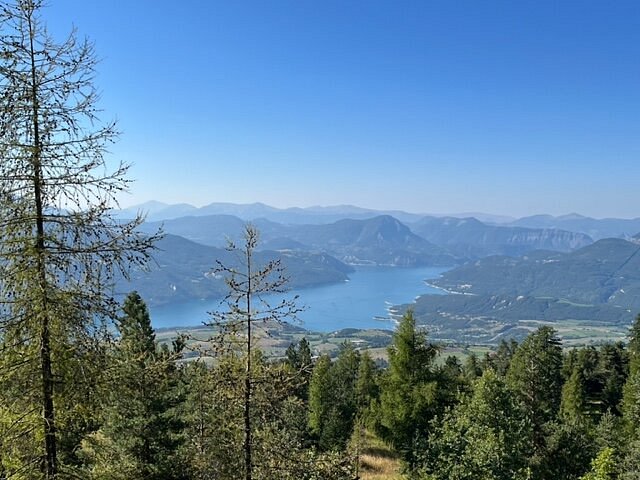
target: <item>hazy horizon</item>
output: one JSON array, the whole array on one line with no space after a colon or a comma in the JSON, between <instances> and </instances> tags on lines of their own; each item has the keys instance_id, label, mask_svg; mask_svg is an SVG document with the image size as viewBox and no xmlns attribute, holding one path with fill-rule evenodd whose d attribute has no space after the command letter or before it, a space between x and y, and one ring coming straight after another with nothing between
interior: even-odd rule
<instances>
[{"instance_id":1,"label":"hazy horizon","mask_svg":"<svg viewBox=\"0 0 640 480\"><path fill-rule=\"evenodd\" d=\"M596 219L596 220L609 218L624 219L631 219L640 218L640 215L633 217L615 216L617 215L599 216L589 215L582 212L570 212L552 213L541 211L530 214L520 216L504 214L499 212L472 210L438 212L387 208L375 208L364 205L346 204L334 204L320 205L316 204L280 206L260 201L242 203L222 201L214 201L200 204L196 204L189 202L166 202L155 199L151 199L140 202L131 202L127 203L121 202L120 209L125 210L138 207L142 207L147 204L156 202L167 206L168 207L176 205L188 205L198 209L214 204L226 204L240 206L248 206L260 204L281 210L294 209L326 209L342 207L385 212L390 212L397 211L410 214L440 216L481 215L518 219L531 216L542 215L549 215L555 217L566 217L576 215Z\"/></svg>"}]
</instances>

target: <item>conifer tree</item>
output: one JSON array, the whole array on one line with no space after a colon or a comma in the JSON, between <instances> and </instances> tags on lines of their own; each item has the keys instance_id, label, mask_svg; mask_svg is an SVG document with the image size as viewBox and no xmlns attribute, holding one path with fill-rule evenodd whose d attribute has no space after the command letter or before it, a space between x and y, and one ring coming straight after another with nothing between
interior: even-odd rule
<instances>
[{"instance_id":1,"label":"conifer tree","mask_svg":"<svg viewBox=\"0 0 640 480\"><path fill-rule=\"evenodd\" d=\"M482 369L476 353L471 352L466 359L464 365L463 369L464 375L467 381L471 382L483 375L482 374Z\"/></svg>"},{"instance_id":2,"label":"conifer tree","mask_svg":"<svg viewBox=\"0 0 640 480\"><path fill-rule=\"evenodd\" d=\"M424 445L428 437L430 420L444 407L439 401L438 378L435 371L434 363L438 350L436 346L428 342L426 334L417 328L415 319L412 311L407 311L403 316L393 337L393 344L388 348L389 368L381 380L379 433L401 453L410 470L415 469L418 450Z\"/></svg>"},{"instance_id":3,"label":"conifer tree","mask_svg":"<svg viewBox=\"0 0 640 480\"><path fill-rule=\"evenodd\" d=\"M211 313L212 319L209 325L218 330L217 343L222 352L241 352L245 365L243 383L243 414L244 430L243 443L244 461L243 468L245 480L252 480L254 468L253 449L254 443L253 438L255 410L253 406L252 394L255 383L261 381L252 365L256 348L255 344L259 330L270 325L279 324L286 320L295 319L300 309L296 304L297 297L290 299L283 299L278 303L270 303L265 296L284 293L289 280L280 259L273 259L262 265L257 265L254 256L259 240L259 231L253 226L249 224L245 226L243 242L239 247L231 240L227 248L235 254L236 264L224 264L218 260L213 274L224 276L229 290L222 303L223 309Z\"/></svg>"},{"instance_id":4,"label":"conifer tree","mask_svg":"<svg viewBox=\"0 0 640 480\"><path fill-rule=\"evenodd\" d=\"M369 417L369 411L371 404L379 398L380 391L378 382L379 372L377 367L369 352L366 349L360 356L359 367L357 375L356 390L356 396L358 415L365 417Z\"/></svg>"},{"instance_id":5,"label":"conifer tree","mask_svg":"<svg viewBox=\"0 0 640 480\"><path fill-rule=\"evenodd\" d=\"M309 426L322 450L343 450L352 434L358 412L358 394L357 390L360 356L351 344L343 344L337 359L333 364L325 355L317 363L311 381L309 407Z\"/></svg>"},{"instance_id":6,"label":"conifer tree","mask_svg":"<svg viewBox=\"0 0 640 480\"><path fill-rule=\"evenodd\" d=\"M113 355L112 380L108 401L103 413L104 423L100 430L84 442L84 454L91 467L92 476L97 479L142 478L153 480L177 480L185 477L178 452L183 440L182 430L183 424L179 414L179 408L182 402L181 373L174 363L181 353L159 348L146 305L137 292L132 292L124 299L123 315L117 322L120 338Z\"/></svg>"},{"instance_id":7,"label":"conifer tree","mask_svg":"<svg viewBox=\"0 0 640 480\"><path fill-rule=\"evenodd\" d=\"M106 148L118 134L113 123L102 123L97 115L97 92L92 84L96 62L92 43L78 40L74 31L63 42L57 42L48 34L40 14L43 4L41 0L17 0L0 4L0 142L2 157L0 164L0 348L0 380L14 398L0 395L1 423L7 437L17 439L1 458L8 476L19 474L32 478L54 479L68 467L60 463L60 439L66 436L65 411L58 408L72 404L64 400L70 389L61 380L69 378L81 355L98 337L106 334L101 321L115 316L116 305L111 296L114 273L126 273L129 264L143 265L154 238L138 236L135 230L141 219L128 223L119 222L109 216L117 194L127 188L126 165L108 166L105 158Z\"/></svg>"},{"instance_id":8,"label":"conifer tree","mask_svg":"<svg viewBox=\"0 0 640 480\"><path fill-rule=\"evenodd\" d=\"M622 411L626 431L632 441L636 442L640 442L640 315L638 315L635 320L630 330L628 347L629 361L629 374L623 388Z\"/></svg>"},{"instance_id":9,"label":"conifer tree","mask_svg":"<svg viewBox=\"0 0 640 480\"><path fill-rule=\"evenodd\" d=\"M629 366L628 361L628 354L622 342L618 342L613 344L606 344L601 347L597 369L597 375L602 386L599 398L602 413L610 412L616 415L621 415L621 403L623 395L624 384L628 375Z\"/></svg>"},{"instance_id":10,"label":"conifer tree","mask_svg":"<svg viewBox=\"0 0 640 480\"><path fill-rule=\"evenodd\" d=\"M540 328L528 336L519 347L513 357L507 376L508 385L518 397L537 434L542 434L541 426L545 423L554 419L560 407L562 382L561 370L562 366L562 353L561 344L553 329L545 326Z\"/></svg>"},{"instance_id":11,"label":"conifer tree","mask_svg":"<svg viewBox=\"0 0 640 480\"><path fill-rule=\"evenodd\" d=\"M310 345L304 336L297 345L291 344L286 351L286 361L293 371L295 376L296 390L295 394L302 400L306 402L308 398L309 383L313 368L313 363Z\"/></svg>"},{"instance_id":12,"label":"conifer tree","mask_svg":"<svg viewBox=\"0 0 640 480\"><path fill-rule=\"evenodd\" d=\"M571 375L562 388L562 393L560 409L561 416L565 421L574 422L581 422L587 419L588 408L587 401L586 381L585 380L583 371L578 365L575 366Z\"/></svg>"},{"instance_id":13,"label":"conifer tree","mask_svg":"<svg viewBox=\"0 0 640 480\"><path fill-rule=\"evenodd\" d=\"M479 479L506 480L523 479L527 477L528 437L528 425L512 395L507 389L504 381L490 368L474 383L473 392L454 408L446 413L431 436L428 445L420 455L429 479L437 480L460 479L474 480Z\"/></svg>"},{"instance_id":14,"label":"conifer tree","mask_svg":"<svg viewBox=\"0 0 640 480\"><path fill-rule=\"evenodd\" d=\"M330 413L332 400L330 369L331 371L331 360L329 356L324 354L316 361L310 381L309 392L309 427L314 435L319 439L326 436L324 433Z\"/></svg>"},{"instance_id":15,"label":"conifer tree","mask_svg":"<svg viewBox=\"0 0 640 480\"><path fill-rule=\"evenodd\" d=\"M549 458L546 453L548 436L547 427L556 419L559 409L561 400L562 378L562 353L561 344L555 333L554 329L544 326L529 335L518 348L513 357L506 378L508 386L515 395L532 429L532 438L533 454L530 461L537 479L547 470Z\"/></svg>"},{"instance_id":16,"label":"conifer tree","mask_svg":"<svg viewBox=\"0 0 640 480\"><path fill-rule=\"evenodd\" d=\"M629 366L630 374L634 374L640 370L640 315L639 313L631 327L629 334L629 340L627 348L629 355Z\"/></svg>"},{"instance_id":17,"label":"conifer tree","mask_svg":"<svg viewBox=\"0 0 640 480\"><path fill-rule=\"evenodd\" d=\"M499 344L496 352L490 355L490 365L496 372L499 376L506 376L512 358L518 347L517 341L513 339L508 340L502 339Z\"/></svg>"}]
</instances>

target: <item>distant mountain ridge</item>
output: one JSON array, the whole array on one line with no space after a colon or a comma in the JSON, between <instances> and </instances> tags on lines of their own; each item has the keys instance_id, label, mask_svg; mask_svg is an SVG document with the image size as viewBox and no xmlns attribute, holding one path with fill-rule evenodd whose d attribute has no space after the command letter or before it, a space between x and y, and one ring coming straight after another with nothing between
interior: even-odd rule
<instances>
[{"instance_id":1,"label":"distant mountain ridge","mask_svg":"<svg viewBox=\"0 0 640 480\"><path fill-rule=\"evenodd\" d=\"M284 225L264 219L258 219L252 222L258 227L265 248L325 251L349 263L381 264L398 266L425 265L439 266L456 264L465 259L482 257L495 254L518 255L537 249L552 249L560 251L569 251L593 243L587 235L553 229L533 229L487 225L474 218L460 219L449 217L424 217L420 221L408 224L411 228L388 214L366 219L345 219L325 224ZM246 221L232 215L210 215L181 217L160 222L147 222L140 227L142 231L154 232L162 226L167 233L178 235L209 246L224 247L228 238L240 237Z\"/></svg>"},{"instance_id":2,"label":"distant mountain ridge","mask_svg":"<svg viewBox=\"0 0 640 480\"><path fill-rule=\"evenodd\" d=\"M292 226L287 233L287 237L316 249L325 250L345 262L355 264L368 264L402 266L452 266L461 261L444 249L414 234L408 227L392 216L382 215L370 219L362 220L345 219L326 225L314 225Z\"/></svg>"},{"instance_id":3,"label":"distant mountain ridge","mask_svg":"<svg viewBox=\"0 0 640 480\"><path fill-rule=\"evenodd\" d=\"M281 209L258 202L249 204L239 204L220 202L215 202L199 208L189 204L168 204L154 200L141 204L114 211L115 215L120 218L133 218L139 213L146 214L146 220L151 222L174 219L179 217L186 216L232 215L247 221L252 221L261 218L284 224L318 224L331 223L344 219L365 219L383 215L390 215L405 223L417 221L427 214L413 213L397 210L379 210L347 205L300 207L293 207ZM501 223L516 220L511 217L481 213L465 213L451 216L473 216L482 221ZM429 214L433 216L446 216L444 215Z\"/></svg>"},{"instance_id":4,"label":"distant mountain ridge","mask_svg":"<svg viewBox=\"0 0 640 480\"><path fill-rule=\"evenodd\" d=\"M476 258L492 255L499 255L518 256L535 249L546 249L565 252L581 248L594 242L585 234L556 229L541 228L532 228L490 225L485 224L474 218L434 217L426 217L411 225L411 229L417 234L435 244L446 247L455 255Z\"/></svg>"},{"instance_id":5,"label":"distant mountain ridge","mask_svg":"<svg viewBox=\"0 0 640 480\"><path fill-rule=\"evenodd\" d=\"M609 218L597 219L580 215L580 214L574 213L556 217L549 215L539 215L524 217L509 223L506 225L513 226L518 226L532 228L554 228L583 233L588 235L595 240L606 238L626 238L631 236L640 231L640 218L629 219Z\"/></svg>"},{"instance_id":6,"label":"distant mountain ridge","mask_svg":"<svg viewBox=\"0 0 640 480\"><path fill-rule=\"evenodd\" d=\"M348 263L357 264L411 266L425 265L438 266L451 266L459 263L459 259L413 233L402 223L390 216L380 216L364 220L342 220L330 224L310 225L283 225L261 219L253 222L260 232L260 249L277 247L278 250L293 250L317 252L326 252ZM181 236L198 243L215 247L224 247L229 239L237 239L241 237L245 224L244 220L228 215L214 215L199 217L183 217L163 222L148 222L139 227L141 231L151 233L161 227L168 233Z\"/></svg>"},{"instance_id":7,"label":"distant mountain ridge","mask_svg":"<svg viewBox=\"0 0 640 480\"><path fill-rule=\"evenodd\" d=\"M199 207L184 203L176 204L168 204L152 200L148 202L119 210L114 210L114 216L121 218L132 218L138 213L146 213L148 222L167 220L187 216L232 215L246 221L254 221L260 218L283 224L325 224L344 219L365 219L383 215L390 215L409 225L427 217L475 218L483 223L497 226L520 227L539 229L555 229L585 234L596 240L604 238L628 238L640 231L640 217L631 219L615 218L607 218L597 219L575 213L557 216L543 214L528 216L516 219L508 216L477 212L441 214L427 213L412 213L396 210L380 210L348 205L278 208L261 203L241 204L218 202Z\"/></svg>"}]
</instances>

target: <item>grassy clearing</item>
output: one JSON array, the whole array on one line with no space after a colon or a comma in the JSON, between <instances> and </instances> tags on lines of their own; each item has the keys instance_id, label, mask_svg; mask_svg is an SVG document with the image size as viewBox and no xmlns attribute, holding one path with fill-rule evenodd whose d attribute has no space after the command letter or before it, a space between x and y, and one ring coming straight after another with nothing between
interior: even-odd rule
<instances>
[{"instance_id":1,"label":"grassy clearing","mask_svg":"<svg viewBox=\"0 0 640 480\"><path fill-rule=\"evenodd\" d=\"M396 453L387 445L372 433L368 431L365 431L362 438L362 444L360 450L360 459L359 478L362 480L405 480L405 476L401 474L401 463Z\"/></svg>"}]
</instances>

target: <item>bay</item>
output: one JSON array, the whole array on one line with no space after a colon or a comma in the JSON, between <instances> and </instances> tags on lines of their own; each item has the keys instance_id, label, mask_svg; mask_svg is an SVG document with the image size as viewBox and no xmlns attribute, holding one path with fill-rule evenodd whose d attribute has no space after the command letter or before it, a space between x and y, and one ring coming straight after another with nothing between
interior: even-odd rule
<instances>
[{"instance_id":1,"label":"bay","mask_svg":"<svg viewBox=\"0 0 640 480\"><path fill-rule=\"evenodd\" d=\"M424 280L435 279L448 268L429 267L405 268L391 267L358 267L347 282L290 291L285 297L299 295L298 304L306 309L298 315L300 322L293 322L304 328L312 331L329 332L345 328L354 328L365 329L376 328L393 329L395 324L389 313L389 307L400 304L410 303L418 296L424 294L442 294L442 291L427 285ZM208 320L207 312L222 309L219 300L197 300L188 302L152 307L150 311L153 327L160 328L199 326ZM284 297L273 297L273 304Z\"/></svg>"}]
</instances>

